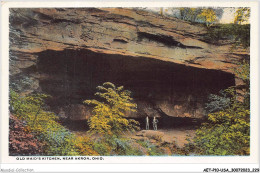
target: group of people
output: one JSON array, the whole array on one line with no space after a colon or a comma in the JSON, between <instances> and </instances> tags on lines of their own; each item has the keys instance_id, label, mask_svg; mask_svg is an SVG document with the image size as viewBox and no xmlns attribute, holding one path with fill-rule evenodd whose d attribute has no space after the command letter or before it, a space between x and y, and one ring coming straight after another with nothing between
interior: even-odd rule
<instances>
[{"instance_id":1,"label":"group of people","mask_svg":"<svg viewBox=\"0 0 260 173\"><path fill-rule=\"evenodd\" d=\"M153 129L156 130L157 130L157 125L159 121L155 118L157 117L154 117L152 122L153 126ZM149 130L149 118L147 115L146 120L146 130Z\"/></svg>"}]
</instances>

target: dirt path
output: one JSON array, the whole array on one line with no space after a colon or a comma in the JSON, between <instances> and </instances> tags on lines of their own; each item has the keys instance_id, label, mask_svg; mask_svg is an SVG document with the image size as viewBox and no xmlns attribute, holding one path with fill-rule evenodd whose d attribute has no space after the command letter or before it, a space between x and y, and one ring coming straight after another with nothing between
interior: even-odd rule
<instances>
[{"instance_id":1,"label":"dirt path","mask_svg":"<svg viewBox=\"0 0 260 173\"><path fill-rule=\"evenodd\" d=\"M171 129L167 130L159 130L157 131L162 132L164 133L164 137L163 138L170 140L175 141L177 146L182 147L186 144L188 143L187 138L192 138L190 139L194 138L195 134L195 131L197 130L190 130L174 129Z\"/></svg>"},{"instance_id":2,"label":"dirt path","mask_svg":"<svg viewBox=\"0 0 260 173\"><path fill-rule=\"evenodd\" d=\"M144 134L141 136L145 136L148 140L150 138L151 140L154 136L158 135L161 136L163 141L165 141L169 143L173 143L175 142L177 146L182 148L184 145L188 143L187 138L191 138L192 139L195 135L195 129L190 130L184 129L160 129L156 131L152 130L145 130L139 131L135 133L127 133L126 136L128 138L132 138L139 139L144 137L140 137L140 134ZM74 131L75 134L79 136L84 136L88 134L85 132L79 132Z\"/></svg>"},{"instance_id":3,"label":"dirt path","mask_svg":"<svg viewBox=\"0 0 260 173\"><path fill-rule=\"evenodd\" d=\"M133 139L140 140L148 140L153 143L159 142L163 143L165 142L171 144L175 143L177 146L181 148L185 146L184 145L188 143L188 138L191 139L193 139L195 135L195 129L163 129L155 131L153 130L142 130L135 133L129 134L128 137Z\"/></svg>"}]
</instances>

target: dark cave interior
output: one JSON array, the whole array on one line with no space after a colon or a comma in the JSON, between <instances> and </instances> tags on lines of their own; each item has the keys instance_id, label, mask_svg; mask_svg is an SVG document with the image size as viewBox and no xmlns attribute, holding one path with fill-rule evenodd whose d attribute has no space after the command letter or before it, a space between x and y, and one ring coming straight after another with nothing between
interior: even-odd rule
<instances>
[{"instance_id":1,"label":"dark cave interior","mask_svg":"<svg viewBox=\"0 0 260 173\"><path fill-rule=\"evenodd\" d=\"M192 67L154 59L141 57L134 57L112 54L97 53L89 50L73 50L67 49L63 51L57 51L49 50L38 53L37 71L41 74L40 81L40 85L42 92L49 94L53 97L46 102L54 111L58 107L62 107L73 104L82 104L83 100L95 98L94 94L98 85L102 85L105 82L111 82L118 86L123 85L125 89L130 90L135 101L138 105L138 111L134 118L142 120L148 113L144 111L148 106L152 108L154 112L159 112L161 121L171 126L172 122L177 122L178 114L183 114L184 111L195 115L191 118L196 118L195 112L202 114L199 108L203 106L207 100L208 94L216 94L221 90L234 85L234 76L228 73L216 70L211 70ZM159 105L172 105L166 109L174 109L174 105L182 105L182 110L168 113L161 110ZM192 119L181 119L184 117L179 117L180 122L183 121L193 123ZM148 116L152 117L155 113L150 113ZM173 120L169 119L176 118Z\"/></svg>"}]
</instances>

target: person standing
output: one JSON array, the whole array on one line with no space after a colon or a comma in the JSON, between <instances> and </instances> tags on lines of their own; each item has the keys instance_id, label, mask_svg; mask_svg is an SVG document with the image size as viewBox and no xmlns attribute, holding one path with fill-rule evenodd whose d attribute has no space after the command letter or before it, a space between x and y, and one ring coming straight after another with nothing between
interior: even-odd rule
<instances>
[{"instance_id":1,"label":"person standing","mask_svg":"<svg viewBox=\"0 0 260 173\"><path fill-rule=\"evenodd\" d=\"M153 122L153 126L154 130L157 130L157 125L159 121L157 120L155 116L154 115Z\"/></svg>"},{"instance_id":2,"label":"person standing","mask_svg":"<svg viewBox=\"0 0 260 173\"><path fill-rule=\"evenodd\" d=\"M146 120L146 130L149 130L149 117L147 115Z\"/></svg>"}]
</instances>

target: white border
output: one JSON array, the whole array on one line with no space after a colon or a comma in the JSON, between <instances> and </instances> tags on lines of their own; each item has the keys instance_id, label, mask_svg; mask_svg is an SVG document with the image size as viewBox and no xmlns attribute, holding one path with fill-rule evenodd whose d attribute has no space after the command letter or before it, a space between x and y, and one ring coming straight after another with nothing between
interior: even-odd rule
<instances>
[{"instance_id":1,"label":"white border","mask_svg":"<svg viewBox=\"0 0 260 173\"><path fill-rule=\"evenodd\" d=\"M258 126L259 118L259 112L258 108L259 102L258 97L259 81L258 64L259 66L258 57L258 36L258 13L258 4L256 1L246 2L233 1L227 2L219 1L221 2L193 2L195 1L173 2L154 2L150 1L130 2L92 2L94 1L86 2L79 1L69 2L55 2L1 2L1 42L2 46L1 55L1 129L1 146L0 151L2 160L0 161L3 163L90 163L88 164L95 163L258 163L259 161L259 130ZM105 157L105 160L101 162L97 161L88 162L84 161L39 161L17 161L15 157L8 156L8 126L9 122L8 107L8 63L9 42L8 20L9 8L28 8L33 7L37 8L66 7L141 7L139 6L150 7L181 7L185 6L194 7L203 6L234 7L251 7L251 13L251 24L251 79L251 143L251 156L227 156L203 157L197 156L193 157L189 156L155 157Z\"/></svg>"},{"instance_id":2,"label":"white border","mask_svg":"<svg viewBox=\"0 0 260 173\"><path fill-rule=\"evenodd\" d=\"M127 2L119 1L72 1L74 2L66 1L37 1L39 2L32 1L18 2L20 1L8 2L4 2L4 7L7 8L31 8L29 7L36 8L54 8L58 7L62 8L71 7L79 8L86 7L253 7L257 6L257 1L228 1L230 2L224 1L171 1L163 1L159 2L155 1L146 1L142 0L144 1L125 1Z\"/></svg>"}]
</instances>

